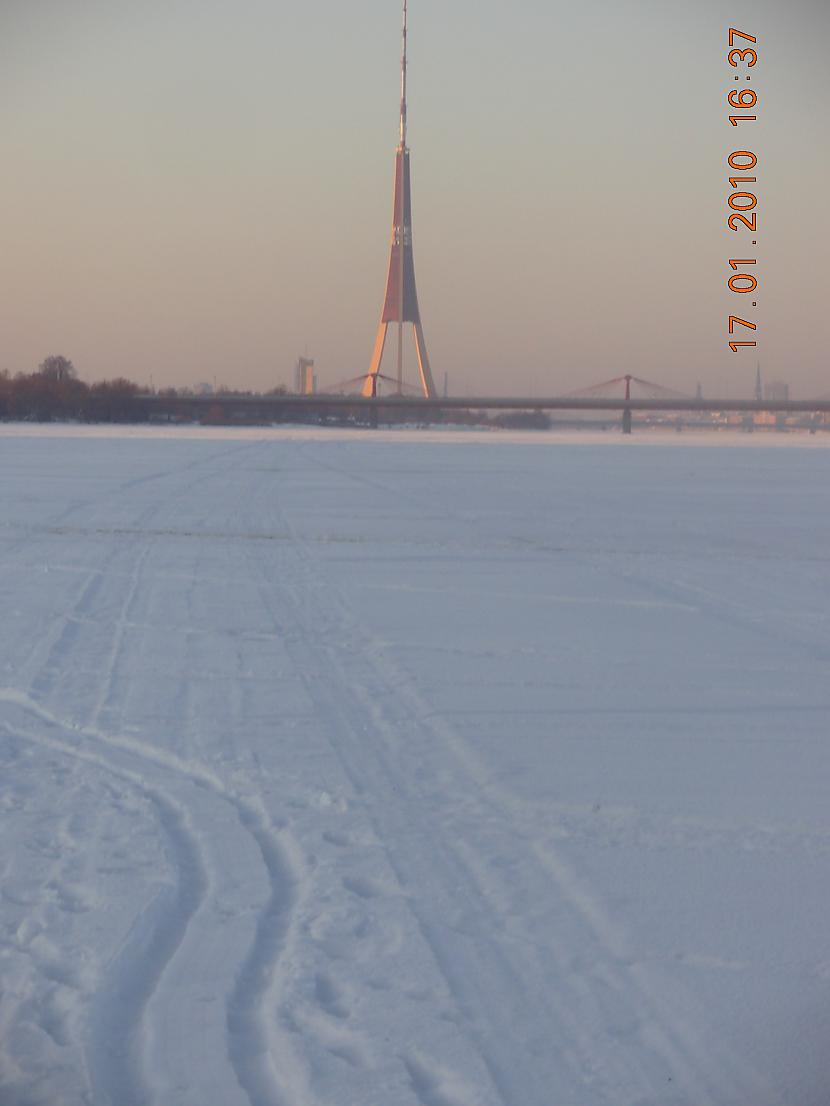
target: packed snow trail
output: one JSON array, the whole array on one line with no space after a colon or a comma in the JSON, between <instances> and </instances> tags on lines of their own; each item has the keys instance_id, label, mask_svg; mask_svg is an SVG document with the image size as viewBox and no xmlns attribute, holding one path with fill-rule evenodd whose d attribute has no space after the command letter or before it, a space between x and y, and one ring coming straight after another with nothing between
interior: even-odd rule
<instances>
[{"instance_id":1,"label":"packed snow trail","mask_svg":"<svg viewBox=\"0 0 830 1106\"><path fill-rule=\"evenodd\" d=\"M0 1101L7 1103L318 1106L820 1106L825 1082L815 1063L830 981L826 873L830 847L826 614L828 516L813 509L827 485L830 449L569 442L530 436L180 432L119 440L73 432L5 438L0 539L5 626L0 631L0 758L2 762Z\"/></svg>"}]
</instances>

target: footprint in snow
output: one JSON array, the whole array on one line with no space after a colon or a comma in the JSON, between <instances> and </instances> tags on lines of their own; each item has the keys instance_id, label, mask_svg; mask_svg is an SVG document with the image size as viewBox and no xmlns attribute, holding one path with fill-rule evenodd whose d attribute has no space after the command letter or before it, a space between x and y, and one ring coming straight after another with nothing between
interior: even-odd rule
<instances>
[{"instance_id":1,"label":"footprint in snow","mask_svg":"<svg viewBox=\"0 0 830 1106\"><path fill-rule=\"evenodd\" d=\"M367 877L357 876L346 876L342 881L344 888L353 894L363 899L369 899L379 897L385 893L386 889L382 884L377 881Z\"/></svg>"},{"instance_id":2,"label":"footprint in snow","mask_svg":"<svg viewBox=\"0 0 830 1106\"><path fill-rule=\"evenodd\" d=\"M305 1014L301 1020L304 1033L316 1040L316 1043L330 1055L356 1069L365 1069L371 1066L372 1060L371 1050L365 1038L347 1028L342 1022L322 1021L319 1015Z\"/></svg>"},{"instance_id":3,"label":"footprint in snow","mask_svg":"<svg viewBox=\"0 0 830 1106\"><path fill-rule=\"evenodd\" d=\"M455 1074L421 1057L412 1056L401 1058L407 1070L413 1090L422 1106L474 1106L474 1097Z\"/></svg>"},{"instance_id":4,"label":"footprint in snow","mask_svg":"<svg viewBox=\"0 0 830 1106\"><path fill-rule=\"evenodd\" d=\"M100 898L83 885L75 885L56 880L52 880L47 886L55 897L59 909L67 913L80 914L88 912L100 904Z\"/></svg>"},{"instance_id":5,"label":"footprint in snow","mask_svg":"<svg viewBox=\"0 0 830 1106\"><path fill-rule=\"evenodd\" d=\"M341 990L329 975L318 973L315 980L315 998L320 1007L330 1016L340 1019L348 1018L350 1011L345 1001Z\"/></svg>"}]
</instances>

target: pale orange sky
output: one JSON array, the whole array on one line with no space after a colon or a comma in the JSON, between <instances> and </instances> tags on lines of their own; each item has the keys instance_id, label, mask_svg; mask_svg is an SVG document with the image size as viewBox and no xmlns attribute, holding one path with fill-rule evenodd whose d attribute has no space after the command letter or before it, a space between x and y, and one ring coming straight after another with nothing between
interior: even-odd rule
<instances>
[{"instance_id":1,"label":"pale orange sky","mask_svg":"<svg viewBox=\"0 0 830 1106\"><path fill-rule=\"evenodd\" d=\"M827 311L830 151L828 142L830 6L816 1L664 3L653 0L505 4L410 0L409 138L412 154L415 261L422 318L437 383L448 373L451 391L556 393L629 371L690 392L700 380L708 394L746 394L754 383L756 356L727 350L726 319L738 299L725 289L737 237L726 229L729 150L746 147L758 153L758 358L767 379L787 379L796 395L829 392ZM307 348L323 385L364 372L371 352L386 272L398 90L399 8L397 0L291 5L263 0L80 0L71 7L55 0L0 0L0 129L4 137L2 260L0 264L0 368L29 372L49 353L68 355L87 381L122 374L156 386L207 381L257 389L290 382L295 357ZM736 86L725 56L730 23L758 37L758 122L730 128L725 95Z\"/></svg>"}]
</instances>

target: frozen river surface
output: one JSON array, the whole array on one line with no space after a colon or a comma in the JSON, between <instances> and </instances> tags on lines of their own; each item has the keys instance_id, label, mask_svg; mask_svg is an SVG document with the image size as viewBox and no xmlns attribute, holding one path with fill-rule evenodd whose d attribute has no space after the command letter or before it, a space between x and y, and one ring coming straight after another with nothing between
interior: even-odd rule
<instances>
[{"instance_id":1,"label":"frozen river surface","mask_svg":"<svg viewBox=\"0 0 830 1106\"><path fill-rule=\"evenodd\" d=\"M830 1092L830 623L830 450L815 439L529 439L483 434L161 433L151 436L0 429L0 1103L13 1106L826 1106Z\"/></svg>"}]
</instances>

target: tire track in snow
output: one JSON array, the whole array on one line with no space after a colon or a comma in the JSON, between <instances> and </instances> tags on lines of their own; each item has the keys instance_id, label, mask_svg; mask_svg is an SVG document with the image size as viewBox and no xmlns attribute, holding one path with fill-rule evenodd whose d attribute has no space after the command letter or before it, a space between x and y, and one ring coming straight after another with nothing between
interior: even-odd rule
<instances>
[{"instance_id":1,"label":"tire track in snow","mask_svg":"<svg viewBox=\"0 0 830 1106\"><path fill-rule=\"evenodd\" d=\"M731 1095L729 1102L774 1102L775 1092L756 1070L728 1050L722 1042L706 1042L698 1028L706 1019L703 1010L695 1010L691 1022L643 965L638 965L630 954L626 935L605 913L596 895L553 849L530 836L528 842L539 865L552 876L564 899L609 956L602 972L620 995L635 989L643 1011L652 1021L651 1046L685 1078L690 1095L715 1095L699 1101L721 1102L723 1093ZM383 705L399 698L404 701L403 715L431 732L434 739L453 751L457 762L478 787L482 808L502 824L502 834L516 836L512 826L519 803L501 791L488 776L473 751L449 722L434 713L408 676L382 649L375 647L344 596L331 585L319 567L318 553L299 538L286 518L286 527L303 550L299 565L307 580L316 566L313 595L326 594L325 612L340 623L335 637L351 639L369 678L348 678L349 685L364 701L366 712L383 715ZM651 589L663 603L694 610L699 597L689 589L656 586ZM347 478L399 497L399 492L375 478L333 468L314 455L314 462ZM460 517L459 521L476 535L476 545L487 546L492 537L478 526L475 518ZM396 718L381 719L380 725L394 742ZM434 504L410 492L404 498L434 512ZM688 997L673 987L686 1009L690 1008ZM385 694L372 685L375 678ZM709 1072L719 1063L714 1079Z\"/></svg>"},{"instance_id":2,"label":"tire track in snow","mask_svg":"<svg viewBox=\"0 0 830 1106\"><path fill-rule=\"evenodd\" d=\"M633 583L659 600L685 604L719 624L742 631L765 640L774 632L776 640L785 641L795 651L807 657L808 661L826 663L830 658L830 641L823 623L807 627L789 611L772 610L762 587L757 587L756 593L742 600L733 593L727 594L689 579L665 578L655 566L647 573L636 567L616 569L615 575L629 585ZM698 569L696 561L692 573Z\"/></svg>"},{"instance_id":3,"label":"tire track in snow","mask_svg":"<svg viewBox=\"0 0 830 1106\"><path fill-rule=\"evenodd\" d=\"M366 673L345 675L335 652L317 640L308 606L300 607L288 592L282 594L278 609L311 619L299 636L286 638L286 648L303 680L331 746L356 794L362 797L378 843L455 1002L459 1015L499 1098L507 1106L545 1106L573 1088L562 1074L589 1065L593 1040L583 1030L580 1014L585 998L568 987L569 1000L546 991L536 954L543 951L492 937L504 931L504 920L496 917L492 897L468 858L429 821L430 798L412 785L420 770L395 767L388 756L397 735L381 729L372 693L363 696L355 680L367 680ZM638 1060L621 1056L610 1084L627 1085L638 1078ZM555 1040L577 1047L581 1060L570 1060L565 1046L554 1067L546 1035L555 1028ZM415 1089L425 1090L438 1086L438 1076L430 1080L422 1057ZM482 919L470 929L452 919L461 916L467 919ZM373 801L377 795L395 796L392 806ZM436 1095L418 1093L425 1106L438 1101ZM380 698L401 689L374 686ZM418 891L427 888L431 901L423 905ZM559 955L563 965L575 955L573 950ZM710 1100L698 1097L696 1106Z\"/></svg>"},{"instance_id":4,"label":"tire track in snow","mask_svg":"<svg viewBox=\"0 0 830 1106\"><path fill-rule=\"evenodd\" d=\"M35 744L78 762L92 765L145 795L155 808L161 828L167 842L175 876L173 890L163 889L136 920L121 949L110 964L105 981L93 1001L91 1024L96 1047L88 1053L88 1063L95 1102L105 1106L141 1106L152 1100L151 1087L147 1081L142 1060L142 1024L145 1012L164 970L184 940L189 924L204 902L209 883L200 843L188 825L187 810L162 789L147 782L140 774L127 768L113 765L107 757L80 748L65 741L15 728L3 721L4 730L18 740ZM2 701L19 702L3 693Z\"/></svg>"},{"instance_id":5,"label":"tire track in snow","mask_svg":"<svg viewBox=\"0 0 830 1106\"><path fill-rule=\"evenodd\" d=\"M99 727L103 713L111 696L119 662L123 654L129 617L134 606L142 579L142 571L152 549L152 542L145 542L134 564L119 612L114 624L114 637L106 663L105 673L98 696L91 713L91 723L93 727Z\"/></svg>"},{"instance_id":6,"label":"tire track in snow","mask_svg":"<svg viewBox=\"0 0 830 1106\"><path fill-rule=\"evenodd\" d=\"M325 644L325 634L354 643L353 628L332 634L331 606L319 607L321 582L297 583L295 567L282 563L278 584L263 564L254 562L263 576L262 601L283 631L285 646L323 724L325 735L356 795L363 796L376 839L455 1002L499 1100L509 1105L549 1106L551 1094L567 1090L550 1064L543 1072L521 1058L522 1048L537 1054L546 1046L537 1017L528 1017L528 1009L546 1012L545 1030L556 1024L565 1040L579 1032L579 1023L566 1005L553 1003L540 985L540 974L520 970L501 942L489 938L484 925L478 932L474 958L450 920L461 908L468 917L488 917L493 908L462 857L430 821L424 796L415 794L405 770L392 766L386 739L379 731L376 706L359 695L367 674L344 673L337 651ZM424 910L415 891L428 886L441 907ZM384 806L373 801L379 795L394 795L395 802ZM374 687L381 699L400 690ZM414 853L401 842L420 842ZM425 1077L416 1084L422 1088L434 1085ZM491 1023L490 1032L480 1017L483 1011ZM492 1001L496 994L502 1000L497 1008ZM532 1099L526 1097L533 1084Z\"/></svg>"},{"instance_id":7,"label":"tire track in snow","mask_svg":"<svg viewBox=\"0 0 830 1106\"><path fill-rule=\"evenodd\" d=\"M29 692L42 701L53 691L60 668L59 662L72 650L83 624L92 621L86 617L109 573L108 568L126 552L122 545L110 544L101 562L88 570L76 593L70 609L63 614L46 656L37 673L29 682ZM169 498L157 498L145 506L132 520L131 530L134 536L146 532L149 521L164 510L169 510L177 501L188 500L197 486L214 478L212 462L224 462L227 455L254 448L252 443L221 451L206 458L198 458L179 468L164 471L127 482L107 492L102 499L115 499L120 503L132 487L154 480L175 476L179 480L182 473L208 465L212 466L176 488ZM130 566L131 587L136 583L142 564L151 549L155 535L151 531L150 540L142 543L130 542L126 550ZM79 510L100 505L101 500L90 499L73 504L59 513L50 523L55 525ZM102 537L119 532L119 529L93 528L93 533ZM12 547L17 550L25 549L32 541L25 537ZM37 637L29 650L28 660L36 653L40 643Z\"/></svg>"},{"instance_id":8,"label":"tire track in snow","mask_svg":"<svg viewBox=\"0 0 830 1106\"><path fill-rule=\"evenodd\" d=\"M579 1002L586 1011L596 1004L597 981L610 990L606 1000L614 1020L627 1020L626 1006L645 1029L643 1045L662 1059L677 1089L683 1089L695 1105L706 1103L774 1102L774 1092L755 1071L720 1043L707 1042L699 1032L706 1016L676 986L670 999L664 986L632 956L627 935L606 913L596 893L549 844L541 844L529 824L516 831L521 821L520 804L508 799L482 768L476 756L450 724L433 714L404 672L382 652L366 644L360 655L386 694L377 694L369 680L355 686L368 711L383 715L382 704L395 695L403 702L403 712L434 741L451 750L463 772L476 788L475 803L481 823L498 826L498 837L514 841L513 853L535 863L540 881L546 872L573 916L582 923L577 928L590 943L591 951L571 945L552 934L551 947L563 972L569 972L576 955L593 963L591 982L576 978L574 984ZM380 719L379 729L394 737L394 719ZM654 1082L645 1069L643 1091L653 1091ZM498 874L489 869L483 874L491 885ZM586 1038L583 1043L586 1059L591 1053L591 1042ZM498 899L508 901L510 887Z\"/></svg>"},{"instance_id":9,"label":"tire track in snow","mask_svg":"<svg viewBox=\"0 0 830 1106\"><path fill-rule=\"evenodd\" d=\"M255 939L237 975L237 981L227 1005L227 1020L230 1060L252 1106L300 1106L296 1093L305 1081L292 1055L272 1039L270 1019L264 1014L277 982L279 961L290 934L292 913L295 903L297 878L283 847L267 829L263 819L248 805L236 800L236 805L241 822L255 838L269 875L271 894L258 920ZM293 1094L284 1088L273 1051L280 1051L281 1066L292 1072ZM304 1089L302 1096L305 1101L309 1097Z\"/></svg>"},{"instance_id":10,"label":"tire track in snow","mask_svg":"<svg viewBox=\"0 0 830 1106\"><path fill-rule=\"evenodd\" d=\"M641 1095L655 1092L656 1065L644 1066L639 1054L651 1052L672 1075L675 1089L696 1105L773 1101L771 1090L758 1073L720 1046L715 1053L697 1028L704 1023L675 985L669 990L639 968L629 954L627 937L607 917L596 896L557 854L517 827L514 806L492 786L471 750L449 723L436 718L404 672L372 644L341 594L328 583L309 549L281 511L285 527L294 538L290 563L283 562L276 582L259 555L258 567L264 578L263 602L276 615L275 596L286 627L286 646L329 733L331 744L358 794L380 787L393 787L407 814L397 825L431 843L430 855L445 858L428 873L434 884L436 875L448 902L462 893L503 929L509 919L494 908L491 891L499 876L490 869L477 871L477 860L440 834L424 816L431 796L415 784L422 767L416 755L400 764L402 725L421 750L440 747L450 750L468 813L512 848L529 880L555 884L570 936L551 935L550 950L560 968L557 979L571 995L554 999L540 990L533 971L535 951L489 940L487 966L477 965L480 975L490 977L485 992L459 968L457 951L415 898L409 899L419 925L467 1021L495 1085L505 1103L527 1102L528 1083L516 1080L516 1021L494 1017L501 1033L484 1032L469 1014L478 1000L515 987L569 1038L581 1056L573 1070L588 1072L604 1084L610 1102L624 1087ZM584 1026L599 1022L607 1008L640 1025L640 1047L618 1050L604 1073L593 1072L595 1041ZM394 847L400 839L387 813L375 810L377 836L400 883L418 886L419 858ZM535 1086L533 1102L546 1106L555 1092L556 1080L543 1077ZM579 958L596 963L590 978L581 977L571 967ZM497 901L509 904L512 887L504 883Z\"/></svg>"},{"instance_id":11,"label":"tire track in snow","mask_svg":"<svg viewBox=\"0 0 830 1106\"><path fill-rule=\"evenodd\" d=\"M582 959L594 959L593 976L615 992L612 1008L634 1001L633 1010L649 1030L647 1046L663 1059L675 1080L698 1103L774 1102L774 1091L760 1076L722 1043L706 1042L698 1029L706 1017L677 986L673 988L675 997L671 1000L650 971L631 954L628 936L606 913L596 893L549 844L538 840L530 823L516 831L522 820L521 803L511 799L488 777L478 759L450 724L433 713L403 671L389 658L368 644L362 656L369 661L383 686L402 698L411 718L430 729L435 739L445 745L477 786L481 820L499 825L499 836L516 842L516 854L523 848L533 858L541 873L547 872L573 915L581 920L583 932L595 945L591 955L580 949ZM564 971L572 961L574 950L556 942L555 934L551 944ZM367 710L377 713L386 697L373 694L366 702ZM579 988L583 1002L591 997L584 985ZM493 881L493 872L486 871L487 882Z\"/></svg>"},{"instance_id":12,"label":"tire track in snow","mask_svg":"<svg viewBox=\"0 0 830 1106\"><path fill-rule=\"evenodd\" d=\"M140 589L143 569L155 541L152 533L149 541L129 544L128 555L131 563L110 649L102 667L105 673L87 727L65 721L39 704L53 692L84 624L96 622L87 616L109 575L108 569L123 553L123 547L111 545L102 561L87 573L35 677L29 683L31 695L12 690L0 691L0 701L14 703L42 721L106 749L99 763L128 779L132 769L123 770L113 762L113 751L179 776L209 791L233 807L242 830L253 839L265 870L268 896L256 924L254 939L238 970L226 1015L226 1050L238 1083L254 1106L295 1106L303 1080L288 1049L272 1039L270 1019L265 1016L265 1007L274 986L280 954L289 932L300 868L295 850L276 833L264 811L227 788L219 777L196 764L135 739L119 737L100 729L100 721L112 695L113 685L123 657L130 613ZM139 534L151 519L191 493L193 488L213 476L214 464L206 474L202 458L183 468L200 470L197 477L174 489L172 497L155 500L138 515L133 528ZM151 989L121 985L132 970L127 962L119 967L115 983L128 998L126 1018L139 1022L151 1008L153 994L163 972L153 973ZM155 919L158 904L151 904L141 917L146 939L171 961L185 937L173 945L163 934L165 923ZM160 803L153 803L175 855L177 844L182 857L188 849L181 831L184 821L174 819L175 805L164 806L164 794L159 789ZM294 1092L290 1099L282 1093L272 1052L280 1052L281 1066L292 1072ZM255 442L213 454L206 460L213 462L257 447ZM129 483L126 488L172 475L165 471ZM189 903L193 889L184 883L181 895ZM140 975L142 953L138 949L134 972ZM125 1072L138 1086L140 1071ZM132 1054L129 1063L135 1067L138 1054ZM133 1098L139 1103L143 1091L137 1091ZM203 837L209 842L210 830Z\"/></svg>"},{"instance_id":13,"label":"tire track in snow","mask_svg":"<svg viewBox=\"0 0 830 1106\"><path fill-rule=\"evenodd\" d=\"M108 576L108 569L124 551L112 544L106 552L102 561L89 570L80 586L70 609L63 614L58 630L36 675L29 682L29 692L40 699L44 699L53 691L61 667L60 662L72 649L85 622L90 621L87 615ZM149 546L141 546L134 543L128 547L130 580L135 582L140 574L141 566L149 551ZM151 504L139 516L136 524L141 525L150 519L159 509L157 504ZM33 655L37 648L37 641L28 655Z\"/></svg>"},{"instance_id":14,"label":"tire track in snow","mask_svg":"<svg viewBox=\"0 0 830 1106\"><path fill-rule=\"evenodd\" d=\"M186 826L186 811L169 794L144 783L143 774L116 764L111 757L116 751L140 763L143 772L149 766L177 775L189 783L209 791L232 806L242 829L253 838L268 876L269 896L258 918L254 939L241 965L227 1007L227 1053L237 1078L252 1106L300 1106L309 1099L302 1074L289 1048L273 1036L271 1019L264 1012L277 981L279 960L289 935L301 877L299 855L284 831L276 831L258 805L235 794L215 773L178 755L125 736L108 734L96 728L69 724L19 691L0 689L0 702L12 703L44 723L91 742L106 752L92 753L71 744L29 734L17 734L86 760L136 783L151 797L157 792L160 812L181 810L179 823L169 816L163 827L175 831ZM140 974L144 952L138 947L135 965L119 965L119 977ZM136 1025L148 1008L162 972L154 974L153 986L146 995L138 994L141 1008ZM184 940L184 930L175 946L162 939L158 944L170 952L165 964L173 957ZM202 859L200 871L206 874L207 866L203 847L191 832L191 841ZM180 855L187 851L181 833L173 833L173 845L181 845ZM123 1101L138 1104L144 1101L139 1094ZM186 887L184 897L189 903L192 889ZM112 1106L122 1106L115 1098Z\"/></svg>"}]
</instances>

